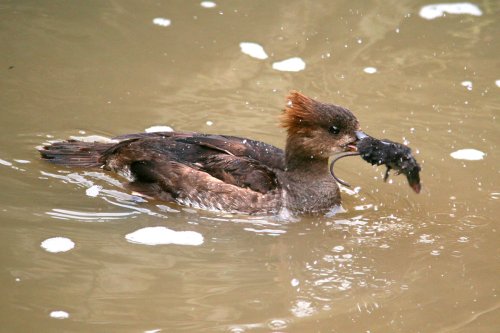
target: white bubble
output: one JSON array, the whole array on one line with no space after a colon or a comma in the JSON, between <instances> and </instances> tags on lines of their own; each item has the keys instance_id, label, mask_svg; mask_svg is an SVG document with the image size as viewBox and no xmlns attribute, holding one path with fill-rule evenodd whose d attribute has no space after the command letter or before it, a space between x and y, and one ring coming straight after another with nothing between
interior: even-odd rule
<instances>
[{"instance_id":1,"label":"white bubble","mask_svg":"<svg viewBox=\"0 0 500 333\"><path fill-rule=\"evenodd\" d=\"M156 18L152 20L153 24L165 27L167 27L171 25L171 21L170 19L162 18L158 17L160 18Z\"/></svg>"},{"instance_id":2,"label":"white bubble","mask_svg":"<svg viewBox=\"0 0 500 333\"><path fill-rule=\"evenodd\" d=\"M242 42L239 44L241 51L241 52L254 58L263 60L268 58L267 54L262 46L256 43L250 42Z\"/></svg>"},{"instance_id":3,"label":"white bubble","mask_svg":"<svg viewBox=\"0 0 500 333\"><path fill-rule=\"evenodd\" d=\"M468 91L472 90L473 83L470 81L462 81L461 84L463 86L468 90L470 90Z\"/></svg>"},{"instance_id":4,"label":"white bubble","mask_svg":"<svg viewBox=\"0 0 500 333\"><path fill-rule=\"evenodd\" d=\"M455 159L466 160L482 160L486 154L485 153L475 149L462 149L451 153L450 156Z\"/></svg>"},{"instance_id":5,"label":"white bubble","mask_svg":"<svg viewBox=\"0 0 500 333\"><path fill-rule=\"evenodd\" d=\"M425 19L430 20L445 16L445 14L466 14L476 16L481 16L482 12L477 5L469 3L463 2L465 3L457 3L435 4L429 5L422 7L419 13L420 16Z\"/></svg>"},{"instance_id":6,"label":"white bubble","mask_svg":"<svg viewBox=\"0 0 500 333\"><path fill-rule=\"evenodd\" d=\"M203 7L206 8L212 8L216 7L216 3L211 1L203 1L199 4Z\"/></svg>"},{"instance_id":7,"label":"white bubble","mask_svg":"<svg viewBox=\"0 0 500 333\"><path fill-rule=\"evenodd\" d=\"M292 286L295 287L299 285L300 283L300 281L298 279L294 278L293 278L290 283L291 283Z\"/></svg>"},{"instance_id":8,"label":"white bubble","mask_svg":"<svg viewBox=\"0 0 500 333\"><path fill-rule=\"evenodd\" d=\"M500 80L496 80L495 83L497 87L500 87Z\"/></svg>"},{"instance_id":9,"label":"white bubble","mask_svg":"<svg viewBox=\"0 0 500 333\"><path fill-rule=\"evenodd\" d=\"M306 64L301 58L297 57L291 57L293 58L286 59L282 61L272 63L272 68L279 71L283 71L296 72L304 70L306 66Z\"/></svg>"},{"instance_id":10,"label":"white bubble","mask_svg":"<svg viewBox=\"0 0 500 333\"><path fill-rule=\"evenodd\" d=\"M192 231L176 231L163 227L147 227L135 231L126 235L125 238L130 242L139 244L150 245L174 244L181 245L201 245L204 241L203 237L200 233Z\"/></svg>"},{"instance_id":11,"label":"white bubble","mask_svg":"<svg viewBox=\"0 0 500 333\"><path fill-rule=\"evenodd\" d=\"M214 124L213 121L208 120L207 122L206 120L206 125L208 126L212 126Z\"/></svg>"},{"instance_id":12,"label":"white bubble","mask_svg":"<svg viewBox=\"0 0 500 333\"><path fill-rule=\"evenodd\" d=\"M75 244L71 239L63 237L55 237L44 240L41 244L41 247L45 249L47 251L52 253L65 252L66 252L74 248Z\"/></svg>"},{"instance_id":13,"label":"white bubble","mask_svg":"<svg viewBox=\"0 0 500 333\"><path fill-rule=\"evenodd\" d=\"M50 312L50 317L57 319L67 319L69 317L69 313L65 311L58 310Z\"/></svg>"},{"instance_id":14,"label":"white bubble","mask_svg":"<svg viewBox=\"0 0 500 333\"><path fill-rule=\"evenodd\" d=\"M374 67L366 67L362 70L366 73L369 74L373 74L377 72L377 69Z\"/></svg>"}]
</instances>

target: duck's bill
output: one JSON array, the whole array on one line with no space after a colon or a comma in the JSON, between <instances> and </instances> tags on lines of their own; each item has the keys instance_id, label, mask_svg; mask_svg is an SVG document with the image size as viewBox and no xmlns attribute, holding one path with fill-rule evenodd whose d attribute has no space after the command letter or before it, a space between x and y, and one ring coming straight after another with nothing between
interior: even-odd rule
<instances>
[{"instance_id":1,"label":"duck's bill","mask_svg":"<svg viewBox=\"0 0 500 333\"><path fill-rule=\"evenodd\" d=\"M346 146L346 151L356 152L358 151L357 144L359 141L367 137L368 137L368 135L362 131L355 131L356 139L357 140L351 143Z\"/></svg>"}]
</instances>

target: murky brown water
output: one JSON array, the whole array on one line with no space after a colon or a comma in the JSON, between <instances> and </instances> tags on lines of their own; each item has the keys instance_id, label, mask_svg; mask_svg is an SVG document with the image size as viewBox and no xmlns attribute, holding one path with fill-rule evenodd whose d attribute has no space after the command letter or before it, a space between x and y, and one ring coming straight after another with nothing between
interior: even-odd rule
<instances>
[{"instance_id":1,"label":"murky brown water","mask_svg":"<svg viewBox=\"0 0 500 333\"><path fill-rule=\"evenodd\" d=\"M500 113L499 8L497 1L476 1L481 15L451 14L428 21L418 14L427 1L219 1L215 8L205 8L197 1L126 1L3 1L0 5L0 169L1 307L0 320L1 332L468 332L498 332L500 328L498 219L500 192L499 175ZM344 160L338 164L338 175L361 189L358 194L344 193L344 214L285 223L268 218L223 215L149 202L138 202L119 186L118 178L101 172L63 169L40 161L34 147L48 140L77 135L115 135L141 131L153 125L168 125L177 129L245 136L283 146L284 132L275 125L289 89L352 108L369 134L399 141L407 140L423 165L423 194L414 195L403 177L393 177L393 183L382 183L383 168L374 168L358 159ZM194 231L205 237L202 246L130 244L124 237L135 230L160 225L176 231ZM51 253L41 247L41 242L52 237L69 237L76 245L69 252ZM304 71L284 72L273 69L271 63L298 56L307 64ZM261 60L240 52L241 41L261 44L270 58ZM449 154L467 147L486 153L482 161L455 160ZM171 26L153 25L154 18L171 19ZM375 67L376 73L365 73L366 67Z\"/></svg>"}]
</instances>

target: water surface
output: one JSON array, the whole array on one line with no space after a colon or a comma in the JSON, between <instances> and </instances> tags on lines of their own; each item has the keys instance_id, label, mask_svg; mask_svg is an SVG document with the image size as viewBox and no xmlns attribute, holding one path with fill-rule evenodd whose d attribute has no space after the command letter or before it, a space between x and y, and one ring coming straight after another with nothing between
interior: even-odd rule
<instances>
[{"instance_id":1,"label":"water surface","mask_svg":"<svg viewBox=\"0 0 500 333\"><path fill-rule=\"evenodd\" d=\"M430 1L215 1L215 7L196 1L126 1L4 1L0 6L0 120L1 242L2 330L10 332L385 332L496 332L500 326L498 209L500 196L498 151L500 140L499 8L495 0L468 3L476 9L430 19L420 11ZM357 159L341 160L336 173L359 189L357 193L344 191L344 211L332 217L304 217L294 222L284 222L272 217L251 217L200 211L141 199L123 190L120 177L97 170L72 170L40 162L34 147L48 141L83 135L111 136L141 131L158 124L184 130L245 136L283 147L285 132L276 125L288 91L296 89L317 99L346 106L357 115L365 131L377 137L409 143L422 165L423 191L414 195L402 176L383 182L384 167L375 168ZM192 231L183 242L153 246L127 240L126 235L147 227L165 227L169 232ZM462 149L474 149L484 154L480 160L455 159L450 154ZM256 43L267 57L243 53L239 43ZM42 241L63 236L62 243L52 243L60 252L48 251ZM297 57L291 72L272 64Z\"/></svg>"}]
</instances>

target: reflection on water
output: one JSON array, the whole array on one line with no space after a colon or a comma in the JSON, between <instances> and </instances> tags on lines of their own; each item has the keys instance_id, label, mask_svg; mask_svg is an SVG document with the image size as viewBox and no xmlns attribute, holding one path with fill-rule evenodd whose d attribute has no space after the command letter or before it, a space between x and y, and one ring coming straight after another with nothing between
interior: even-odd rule
<instances>
[{"instance_id":1,"label":"reflection on water","mask_svg":"<svg viewBox=\"0 0 500 333\"><path fill-rule=\"evenodd\" d=\"M498 8L490 1L456 4L419 1L232 1L174 2L93 1L82 3L7 2L0 6L2 49L0 56L1 143L0 154L0 229L2 265L2 328L7 331L214 332L495 332L499 326L498 275L498 239L495 218L498 214L498 111L500 107L498 61ZM245 136L283 147L284 133L275 126L287 92L292 89L351 108L368 134L409 143L422 163L423 190L419 196L412 193L401 175L383 183L384 170L353 160L338 162L338 174L355 188L343 188L343 207L322 218L303 217L289 222L270 216L247 216L209 212L148 200L125 191L120 178L100 170L72 170L40 162L34 148L45 141L85 135L108 137L142 131L174 129Z\"/></svg>"}]
</instances>

